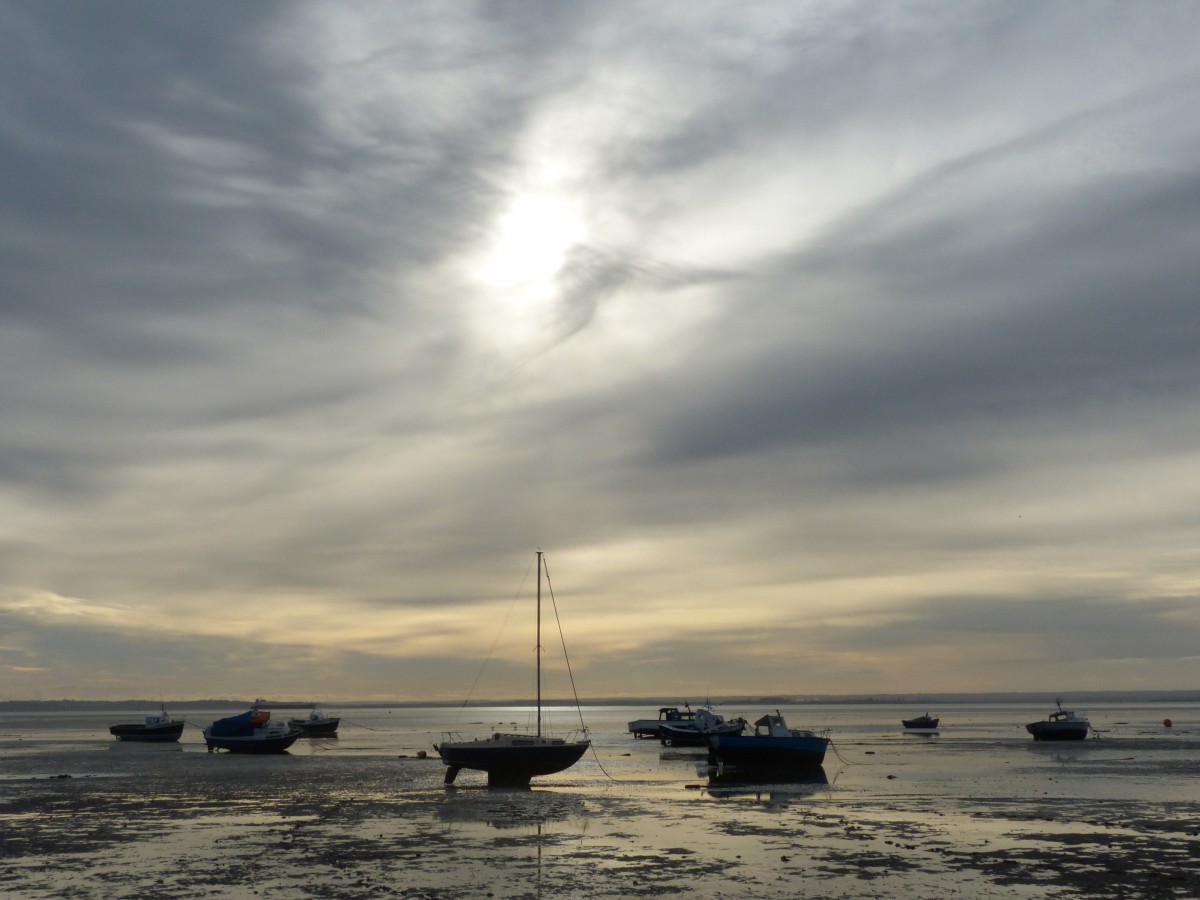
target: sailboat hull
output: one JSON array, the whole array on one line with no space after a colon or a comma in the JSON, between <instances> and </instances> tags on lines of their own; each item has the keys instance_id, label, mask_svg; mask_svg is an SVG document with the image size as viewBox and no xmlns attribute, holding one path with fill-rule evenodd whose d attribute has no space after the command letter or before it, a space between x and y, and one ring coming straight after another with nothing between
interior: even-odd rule
<instances>
[{"instance_id":1,"label":"sailboat hull","mask_svg":"<svg viewBox=\"0 0 1200 900\"><path fill-rule=\"evenodd\" d=\"M489 786L527 786L531 778L558 773L570 767L580 760L590 745L590 741L573 741L512 735L467 742L445 742L436 748L447 769L444 783L452 784L461 768L487 772Z\"/></svg>"}]
</instances>

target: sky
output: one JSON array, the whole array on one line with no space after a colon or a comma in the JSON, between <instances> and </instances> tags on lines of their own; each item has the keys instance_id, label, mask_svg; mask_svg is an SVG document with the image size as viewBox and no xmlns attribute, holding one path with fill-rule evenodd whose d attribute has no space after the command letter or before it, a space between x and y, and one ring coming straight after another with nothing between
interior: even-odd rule
<instances>
[{"instance_id":1,"label":"sky","mask_svg":"<svg viewBox=\"0 0 1200 900\"><path fill-rule=\"evenodd\" d=\"M535 550L545 549L546 692L565 697L563 642L579 696L684 699L722 695L1198 689L1200 680L1200 6L1192 2L587 2L0 2L0 699L253 698L465 701L533 695Z\"/></svg>"}]
</instances>

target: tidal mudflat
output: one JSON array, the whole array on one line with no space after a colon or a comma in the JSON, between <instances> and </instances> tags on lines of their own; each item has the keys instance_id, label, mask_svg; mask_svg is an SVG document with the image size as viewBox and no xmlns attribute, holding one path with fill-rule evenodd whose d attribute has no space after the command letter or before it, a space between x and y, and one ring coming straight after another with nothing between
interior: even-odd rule
<instances>
[{"instance_id":1,"label":"tidal mudflat","mask_svg":"<svg viewBox=\"0 0 1200 900\"><path fill-rule=\"evenodd\" d=\"M919 738L888 728L843 727L820 775L792 784L714 783L703 773L699 754L633 740L614 727L596 738L596 755L526 791L493 791L465 773L456 787L443 786L440 761L416 758L427 736L420 723L376 720L369 733L307 743L288 755L261 757L208 754L194 741L163 748L86 739L63 741L0 727L0 891L6 897L278 898L741 897L1094 897L1153 898L1200 896L1200 733L1134 722L1088 742L1049 746L989 728Z\"/></svg>"}]
</instances>

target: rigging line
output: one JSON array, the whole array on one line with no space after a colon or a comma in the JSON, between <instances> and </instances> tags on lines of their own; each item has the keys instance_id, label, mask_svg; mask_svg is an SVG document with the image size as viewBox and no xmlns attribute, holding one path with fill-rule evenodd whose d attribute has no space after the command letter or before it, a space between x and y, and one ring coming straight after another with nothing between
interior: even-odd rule
<instances>
[{"instance_id":1,"label":"rigging line","mask_svg":"<svg viewBox=\"0 0 1200 900\"><path fill-rule=\"evenodd\" d=\"M833 751L836 757L845 765L853 765L854 763L842 757L836 745L830 737L826 737L829 741L829 746ZM827 730L824 734L829 735L829 731Z\"/></svg>"},{"instance_id":2,"label":"rigging line","mask_svg":"<svg viewBox=\"0 0 1200 900\"><path fill-rule=\"evenodd\" d=\"M512 600L494 640L479 669L465 699L459 709L460 713L466 708L485 670L493 655L518 600L522 593L532 567L532 562L527 569L525 575Z\"/></svg>"},{"instance_id":3,"label":"rigging line","mask_svg":"<svg viewBox=\"0 0 1200 900\"><path fill-rule=\"evenodd\" d=\"M567 649L550 577L548 566L543 555L542 563L548 590L557 625L575 702L583 731L586 736L588 729L584 721ZM594 742L589 742L589 748L593 757L602 773L612 782L618 780L605 769L596 751Z\"/></svg>"}]
</instances>

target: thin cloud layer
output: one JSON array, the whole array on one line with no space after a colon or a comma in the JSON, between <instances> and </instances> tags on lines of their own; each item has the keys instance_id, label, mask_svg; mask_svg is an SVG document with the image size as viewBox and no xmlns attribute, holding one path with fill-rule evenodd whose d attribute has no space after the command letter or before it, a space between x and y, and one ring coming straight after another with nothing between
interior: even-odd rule
<instances>
[{"instance_id":1,"label":"thin cloud layer","mask_svg":"<svg viewBox=\"0 0 1200 900\"><path fill-rule=\"evenodd\" d=\"M774 3L736 11L722 4L244 4L86 6L49 2L0 9L0 687L8 698L253 695L461 700L490 652L488 695L528 695L526 606L533 548L546 547L579 689L590 696L1189 688L1197 682L1197 451L1200 240L1200 13L1190 5Z\"/></svg>"}]
</instances>

